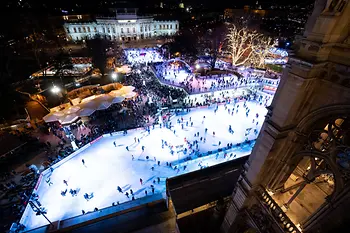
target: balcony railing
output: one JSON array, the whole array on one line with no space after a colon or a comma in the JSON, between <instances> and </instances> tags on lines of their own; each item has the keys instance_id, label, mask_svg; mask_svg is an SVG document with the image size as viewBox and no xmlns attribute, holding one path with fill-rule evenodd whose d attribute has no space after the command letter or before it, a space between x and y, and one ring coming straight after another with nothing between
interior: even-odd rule
<instances>
[{"instance_id":1,"label":"balcony railing","mask_svg":"<svg viewBox=\"0 0 350 233\"><path fill-rule=\"evenodd\" d=\"M285 233L301 233L297 227L295 225L283 211L263 187L260 187L256 192L263 205L267 208L274 219Z\"/></svg>"}]
</instances>

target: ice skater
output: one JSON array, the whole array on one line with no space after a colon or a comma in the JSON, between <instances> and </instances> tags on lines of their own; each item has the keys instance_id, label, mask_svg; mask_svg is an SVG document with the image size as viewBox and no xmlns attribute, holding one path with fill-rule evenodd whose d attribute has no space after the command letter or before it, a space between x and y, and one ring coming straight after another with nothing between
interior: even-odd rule
<instances>
[{"instance_id":1,"label":"ice skater","mask_svg":"<svg viewBox=\"0 0 350 233\"><path fill-rule=\"evenodd\" d=\"M82 163L85 167L85 161L86 160L82 159Z\"/></svg>"},{"instance_id":2,"label":"ice skater","mask_svg":"<svg viewBox=\"0 0 350 233\"><path fill-rule=\"evenodd\" d=\"M118 186L117 189L120 193L124 193L123 192L120 186Z\"/></svg>"},{"instance_id":3,"label":"ice skater","mask_svg":"<svg viewBox=\"0 0 350 233\"><path fill-rule=\"evenodd\" d=\"M46 179L46 183L50 186L53 184L50 179L50 177Z\"/></svg>"},{"instance_id":4,"label":"ice skater","mask_svg":"<svg viewBox=\"0 0 350 233\"><path fill-rule=\"evenodd\" d=\"M113 141L114 147L116 147L116 143L117 142Z\"/></svg>"},{"instance_id":5,"label":"ice skater","mask_svg":"<svg viewBox=\"0 0 350 233\"><path fill-rule=\"evenodd\" d=\"M140 184L143 185L143 181L141 177L140 180Z\"/></svg>"},{"instance_id":6,"label":"ice skater","mask_svg":"<svg viewBox=\"0 0 350 233\"><path fill-rule=\"evenodd\" d=\"M128 145L127 147L126 145L126 150L129 151Z\"/></svg>"},{"instance_id":7,"label":"ice skater","mask_svg":"<svg viewBox=\"0 0 350 233\"><path fill-rule=\"evenodd\" d=\"M67 186L68 186L68 182L65 180L63 180L63 183Z\"/></svg>"}]
</instances>

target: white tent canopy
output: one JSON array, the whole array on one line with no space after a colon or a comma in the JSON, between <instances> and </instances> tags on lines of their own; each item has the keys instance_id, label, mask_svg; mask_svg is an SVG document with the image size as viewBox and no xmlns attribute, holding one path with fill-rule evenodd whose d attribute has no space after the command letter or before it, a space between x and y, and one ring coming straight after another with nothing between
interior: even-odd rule
<instances>
[{"instance_id":1,"label":"white tent canopy","mask_svg":"<svg viewBox=\"0 0 350 233\"><path fill-rule=\"evenodd\" d=\"M69 104L63 104L51 109L51 112L42 119L46 122L53 122L58 121L62 124L70 124L77 120L80 117L90 116L92 114L97 110L104 110L109 108L112 104L119 103L123 101L127 98L132 98L136 96L136 92L132 92L135 88L132 86L124 86L118 90L114 90L107 94L103 94L90 96L81 100L79 104L72 106L68 103Z\"/></svg>"}]
</instances>

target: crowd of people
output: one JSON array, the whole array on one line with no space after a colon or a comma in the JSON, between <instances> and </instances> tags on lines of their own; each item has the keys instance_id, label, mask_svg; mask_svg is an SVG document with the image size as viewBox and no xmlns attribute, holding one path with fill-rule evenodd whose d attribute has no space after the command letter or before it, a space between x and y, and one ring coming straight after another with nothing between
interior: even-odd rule
<instances>
[{"instance_id":1,"label":"crowd of people","mask_svg":"<svg viewBox=\"0 0 350 233\"><path fill-rule=\"evenodd\" d=\"M118 131L124 131L126 134L128 129L147 126L148 127L158 123L159 112L159 108L166 107L171 108L176 107L189 108L201 105L209 105L213 104L213 99L208 96L202 101L186 98L187 94L184 90L191 94L217 91L221 91L222 101L228 103L231 101L238 101L241 99L258 101L262 105L266 106L271 97L255 94L247 93L243 96L230 99L228 89L236 89L243 86L253 86L261 84L261 76L257 75L252 75L240 77L231 72L226 72L222 74L200 76L192 73L187 65L181 62L175 61L176 62L163 63L164 60L161 49L146 48L144 49L131 49L125 50L125 62L131 65L132 71L125 80L125 85L133 85L136 89L137 95L135 98L126 100L121 103L115 104L105 110L97 111L90 116L89 122L80 122L74 126L70 126L69 133L76 132L85 132L74 136L75 143L79 148L94 140L101 135ZM59 139L57 146L53 146L49 141L46 143L48 154L48 168L53 164L59 161L74 151L66 135L66 129L58 124L51 124L47 125L48 133ZM198 150L198 141L206 140L204 135L197 135L198 140L190 141L185 141L188 148L186 152L190 155ZM19 190L17 193L22 201L22 204L14 204L23 209L23 205L33 198L29 189L23 192ZM17 186L11 182L0 188L6 188L15 189ZM94 197L90 194L85 192L84 197L87 201ZM69 192L72 196L76 195L80 191L71 189ZM35 182L36 175L34 174L29 186L32 187ZM170 111L163 111L164 115L177 113ZM134 197L132 191L124 193L128 196ZM69 187L61 193L64 197ZM165 82L174 86L164 85L160 82ZM87 130L79 131L74 128L82 128ZM168 146L168 142L162 142L164 146ZM232 148L232 145L228 144L226 148ZM239 109L233 109L231 114ZM259 133L254 128L254 134ZM250 110L246 108L248 115ZM17 215L20 216L20 210ZM153 187L151 192L154 193ZM46 182L50 185L50 181Z\"/></svg>"}]
</instances>

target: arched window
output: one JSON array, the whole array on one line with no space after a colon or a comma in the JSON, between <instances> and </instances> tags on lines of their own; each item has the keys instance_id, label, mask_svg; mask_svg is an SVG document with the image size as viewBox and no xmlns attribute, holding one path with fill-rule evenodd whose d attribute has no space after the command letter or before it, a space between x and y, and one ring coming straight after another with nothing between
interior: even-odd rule
<instances>
[{"instance_id":1,"label":"arched window","mask_svg":"<svg viewBox=\"0 0 350 233\"><path fill-rule=\"evenodd\" d=\"M82 28L78 27L78 32L81 33L81 29Z\"/></svg>"},{"instance_id":2,"label":"arched window","mask_svg":"<svg viewBox=\"0 0 350 233\"><path fill-rule=\"evenodd\" d=\"M77 33L77 29L74 27L73 29L74 33Z\"/></svg>"}]
</instances>

